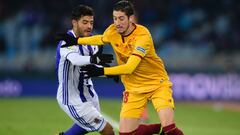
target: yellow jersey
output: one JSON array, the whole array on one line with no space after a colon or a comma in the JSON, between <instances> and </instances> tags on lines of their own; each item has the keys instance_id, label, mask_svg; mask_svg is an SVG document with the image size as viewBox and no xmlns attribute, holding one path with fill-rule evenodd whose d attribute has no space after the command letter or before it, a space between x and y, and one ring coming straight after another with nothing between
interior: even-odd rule
<instances>
[{"instance_id":1,"label":"yellow jersey","mask_svg":"<svg viewBox=\"0 0 240 135\"><path fill-rule=\"evenodd\" d=\"M105 43L110 43L112 46L115 52L118 64L121 65L125 64L130 56L133 55L137 56L141 58L141 60L139 64L133 72L132 74L121 75L121 79L125 87L126 91L132 92L143 93L152 91L160 87L168 85L168 86L172 86L172 84L169 80L169 78L164 66L163 61L156 54L152 38L150 33L147 28L141 25L135 24L135 28L130 34L126 36L122 36L117 32L114 24L111 24L105 31L103 35L101 40Z\"/></svg>"}]
</instances>

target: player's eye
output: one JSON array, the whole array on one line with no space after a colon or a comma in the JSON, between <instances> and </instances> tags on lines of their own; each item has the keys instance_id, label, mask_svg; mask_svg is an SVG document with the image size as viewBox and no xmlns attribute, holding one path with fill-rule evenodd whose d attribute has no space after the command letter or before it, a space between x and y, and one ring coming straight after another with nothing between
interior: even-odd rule
<instances>
[{"instance_id":1,"label":"player's eye","mask_svg":"<svg viewBox=\"0 0 240 135\"><path fill-rule=\"evenodd\" d=\"M82 21L83 24L87 24L89 22L87 21Z\"/></svg>"},{"instance_id":2,"label":"player's eye","mask_svg":"<svg viewBox=\"0 0 240 135\"><path fill-rule=\"evenodd\" d=\"M90 24L93 25L93 21L91 21Z\"/></svg>"},{"instance_id":3,"label":"player's eye","mask_svg":"<svg viewBox=\"0 0 240 135\"><path fill-rule=\"evenodd\" d=\"M119 20L122 21L125 19L122 15L120 18L119 16Z\"/></svg>"}]
</instances>

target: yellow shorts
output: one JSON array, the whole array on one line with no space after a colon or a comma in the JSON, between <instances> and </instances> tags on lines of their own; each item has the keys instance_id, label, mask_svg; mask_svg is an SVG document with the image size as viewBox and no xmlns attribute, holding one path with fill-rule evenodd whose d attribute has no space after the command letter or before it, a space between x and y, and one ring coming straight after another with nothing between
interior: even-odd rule
<instances>
[{"instance_id":1,"label":"yellow shorts","mask_svg":"<svg viewBox=\"0 0 240 135\"><path fill-rule=\"evenodd\" d=\"M131 118L140 118L143 112L143 111L147 104L149 100L152 101L154 107L157 112L164 108L170 108L168 107L174 108L174 101L172 97L172 92L171 87L167 86L163 86L165 87L161 87L153 91L146 93L132 93L128 91L124 91L123 94L123 98L121 111L120 116L122 118L126 117Z\"/></svg>"}]
</instances>

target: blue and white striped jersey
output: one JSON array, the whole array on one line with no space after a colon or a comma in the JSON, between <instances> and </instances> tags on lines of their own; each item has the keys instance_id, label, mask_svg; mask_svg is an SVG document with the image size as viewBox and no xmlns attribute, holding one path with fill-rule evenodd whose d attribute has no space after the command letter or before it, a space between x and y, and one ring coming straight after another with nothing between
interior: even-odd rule
<instances>
[{"instance_id":1,"label":"blue and white striped jersey","mask_svg":"<svg viewBox=\"0 0 240 135\"><path fill-rule=\"evenodd\" d=\"M59 83L57 95L57 100L61 103L65 105L77 105L92 99L95 96L97 96L95 91L93 87L93 84L91 78L87 79L84 79L84 74L80 71L80 67L85 65L90 64L90 56L98 52L99 48L97 46L83 45L77 45L65 48L61 48L61 44L62 45L64 41L60 41L58 45L56 56L56 66L58 78L58 83ZM72 36L76 37L72 29L66 33Z\"/></svg>"}]
</instances>

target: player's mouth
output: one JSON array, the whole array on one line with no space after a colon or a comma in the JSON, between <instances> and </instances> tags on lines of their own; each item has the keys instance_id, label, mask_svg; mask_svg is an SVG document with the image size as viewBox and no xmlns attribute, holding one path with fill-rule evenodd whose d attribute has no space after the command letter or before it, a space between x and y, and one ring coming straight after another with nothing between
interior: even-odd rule
<instances>
[{"instance_id":1,"label":"player's mouth","mask_svg":"<svg viewBox=\"0 0 240 135\"><path fill-rule=\"evenodd\" d=\"M116 27L117 29L117 31L122 31L123 29L123 27L119 26L121 27Z\"/></svg>"},{"instance_id":2,"label":"player's mouth","mask_svg":"<svg viewBox=\"0 0 240 135\"><path fill-rule=\"evenodd\" d=\"M85 32L90 33L92 31L90 30L85 30Z\"/></svg>"},{"instance_id":3,"label":"player's mouth","mask_svg":"<svg viewBox=\"0 0 240 135\"><path fill-rule=\"evenodd\" d=\"M89 30L83 31L87 34L90 34L92 32Z\"/></svg>"}]
</instances>

